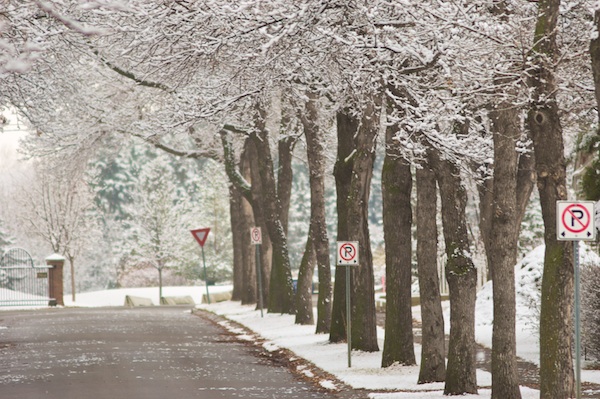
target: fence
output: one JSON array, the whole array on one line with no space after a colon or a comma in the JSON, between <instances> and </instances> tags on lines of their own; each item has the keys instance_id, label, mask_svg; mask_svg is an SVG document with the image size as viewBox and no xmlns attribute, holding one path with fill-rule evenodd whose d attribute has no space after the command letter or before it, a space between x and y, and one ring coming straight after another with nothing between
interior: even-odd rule
<instances>
[{"instance_id":1,"label":"fence","mask_svg":"<svg viewBox=\"0 0 600 399\"><path fill-rule=\"evenodd\" d=\"M14 248L5 252L0 261L0 306L45 306L57 304L57 299L51 297L58 292L50 292L53 288L53 280L56 280L56 276L55 265L48 261L49 265L43 266L35 266L32 258L26 250L19 248ZM60 275L60 280L62 280L62 263L61 266ZM62 304L62 296L59 302ZM59 293L62 295L62 288Z\"/></svg>"}]
</instances>

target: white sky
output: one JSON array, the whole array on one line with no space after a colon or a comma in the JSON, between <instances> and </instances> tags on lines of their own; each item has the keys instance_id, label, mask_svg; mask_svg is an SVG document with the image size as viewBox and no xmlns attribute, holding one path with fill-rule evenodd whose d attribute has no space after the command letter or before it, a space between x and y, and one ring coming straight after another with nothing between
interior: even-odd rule
<instances>
[{"instance_id":1,"label":"white sky","mask_svg":"<svg viewBox=\"0 0 600 399\"><path fill-rule=\"evenodd\" d=\"M2 126L0 130L0 171L4 168L13 164L17 159L17 151L19 140L25 136L26 132L23 126L17 122L14 114L9 111L5 111L1 114L8 119L8 123Z\"/></svg>"}]
</instances>

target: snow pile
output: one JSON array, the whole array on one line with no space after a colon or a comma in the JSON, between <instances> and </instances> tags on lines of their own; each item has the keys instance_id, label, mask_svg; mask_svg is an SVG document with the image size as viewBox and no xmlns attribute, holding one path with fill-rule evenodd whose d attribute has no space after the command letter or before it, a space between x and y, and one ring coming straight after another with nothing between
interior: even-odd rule
<instances>
[{"instance_id":1,"label":"snow pile","mask_svg":"<svg viewBox=\"0 0 600 399\"><path fill-rule=\"evenodd\" d=\"M541 298L541 290L545 245L540 245L525 256L515 267L516 317L517 355L526 360L539 365L539 321ZM493 301L493 286L491 280L482 287L477 296L476 311L476 338L478 342L488 347L492 347ZM580 268L589 265L600 265L600 257L595 253L584 243L580 243Z\"/></svg>"}]
</instances>

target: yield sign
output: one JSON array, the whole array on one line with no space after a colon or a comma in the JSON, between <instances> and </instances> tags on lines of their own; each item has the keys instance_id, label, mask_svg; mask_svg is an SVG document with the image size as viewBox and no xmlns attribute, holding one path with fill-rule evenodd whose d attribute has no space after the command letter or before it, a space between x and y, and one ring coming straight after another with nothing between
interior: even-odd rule
<instances>
[{"instance_id":1,"label":"yield sign","mask_svg":"<svg viewBox=\"0 0 600 399\"><path fill-rule=\"evenodd\" d=\"M203 247L209 234L210 228L205 228L201 229L191 230L191 232L194 237L201 247Z\"/></svg>"},{"instance_id":2,"label":"yield sign","mask_svg":"<svg viewBox=\"0 0 600 399\"><path fill-rule=\"evenodd\" d=\"M596 230L594 220L594 201L588 201L570 202L568 201L557 201L557 240L594 240Z\"/></svg>"}]
</instances>

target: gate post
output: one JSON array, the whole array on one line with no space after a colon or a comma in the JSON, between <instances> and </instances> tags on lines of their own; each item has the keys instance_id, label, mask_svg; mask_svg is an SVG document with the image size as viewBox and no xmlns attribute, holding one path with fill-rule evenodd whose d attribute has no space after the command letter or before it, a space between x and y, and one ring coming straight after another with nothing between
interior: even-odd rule
<instances>
[{"instance_id":1,"label":"gate post","mask_svg":"<svg viewBox=\"0 0 600 399\"><path fill-rule=\"evenodd\" d=\"M63 293L63 269L66 258L59 254L54 254L46 258L46 262L49 267L49 296L51 299L49 306L58 306L56 305L64 306Z\"/></svg>"}]
</instances>

